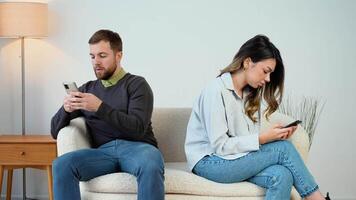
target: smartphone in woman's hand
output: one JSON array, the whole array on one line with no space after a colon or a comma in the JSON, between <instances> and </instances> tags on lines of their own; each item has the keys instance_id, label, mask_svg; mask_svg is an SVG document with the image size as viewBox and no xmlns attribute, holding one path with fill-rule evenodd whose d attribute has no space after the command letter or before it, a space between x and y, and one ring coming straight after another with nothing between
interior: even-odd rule
<instances>
[{"instance_id":1,"label":"smartphone in woman's hand","mask_svg":"<svg viewBox=\"0 0 356 200\"><path fill-rule=\"evenodd\" d=\"M289 124L288 124L281 128L288 128L294 126L295 126L301 123L303 121L297 120L293 122Z\"/></svg>"}]
</instances>

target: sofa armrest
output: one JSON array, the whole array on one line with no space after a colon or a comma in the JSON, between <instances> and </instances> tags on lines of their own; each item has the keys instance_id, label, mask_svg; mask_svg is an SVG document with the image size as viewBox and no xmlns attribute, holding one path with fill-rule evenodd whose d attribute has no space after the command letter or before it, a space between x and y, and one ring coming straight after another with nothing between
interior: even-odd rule
<instances>
[{"instance_id":1,"label":"sofa armrest","mask_svg":"<svg viewBox=\"0 0 356 200\"><path fill-rule=\"evenodd\" d=\"M61 129L58 134L57 139L57 148L58 156L62 155L66 153L81 149L90 148L91 148L90 136L87 131L87 129L84 118L83 117L79 117L72 120L71 120L69 125Z\"/></svg>"}]
</instances>

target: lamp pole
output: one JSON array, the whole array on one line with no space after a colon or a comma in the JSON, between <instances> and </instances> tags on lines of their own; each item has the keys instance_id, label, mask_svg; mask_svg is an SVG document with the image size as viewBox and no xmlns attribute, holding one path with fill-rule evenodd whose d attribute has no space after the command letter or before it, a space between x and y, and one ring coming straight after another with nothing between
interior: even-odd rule
<instances>
[{"instance_id":1,"label":"lamp pole","mask_svg":"<svg viewBox=\"0 0 356 200\"><path fill-rule=\"evenodd\" d=\"M24 37L20 37L21 41L21 78L22 100L22 135L24 135L26 134L25 119L25 59L24 54L25 56L24 44Z\"/></svg>"},{"instance_id":2,"label":"lamp pole","mask_svg":"<svg viewBox=\"0 0 356 200\"><path fill-rule=\"evenodd\" d=\"M25 43L25 39L22 35L22 37L20 37L21 41L21 82L22 100L22 135L25 135L26 133L25 112L26 114L25 105L25 51L24 47ZM26 170L27 169L23 168L23 190L23 200L26 200Z\"/></svg>"}]
</instances>

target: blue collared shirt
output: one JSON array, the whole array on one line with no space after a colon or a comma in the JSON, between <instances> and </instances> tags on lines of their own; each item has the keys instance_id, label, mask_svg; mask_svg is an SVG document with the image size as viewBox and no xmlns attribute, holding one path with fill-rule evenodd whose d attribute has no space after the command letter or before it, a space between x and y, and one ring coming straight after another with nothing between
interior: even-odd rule
<instances>
[{"instance_id":1,"label":"blue collared shirt","mask_svg":"<svg viewBox=\"0 0 356 200\"><path fill-rule=\"evenodd\" d=\"M259 149L260 116L258 111L256 114L258 122L254 123L245 113L244 106L245 99L238 96L234 89L231 74L227 72L218 77L213 81L203 90L193 107L187 129L185 145L185 150L189 168L192 170L197 162L205 156L213 154L226 159L235 159L243 156L251 152ZM248 90L243 90L243 97L248 96Z\"/></svg>"}]
</instances>

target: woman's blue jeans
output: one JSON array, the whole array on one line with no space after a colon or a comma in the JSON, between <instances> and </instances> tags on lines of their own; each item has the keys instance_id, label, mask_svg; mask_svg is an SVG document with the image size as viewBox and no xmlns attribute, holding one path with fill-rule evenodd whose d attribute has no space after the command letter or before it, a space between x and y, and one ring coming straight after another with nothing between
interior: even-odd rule
<instances>
[{"instance_id":1,"label":"woman's blue jeans","mask_svg":"<svg viewBox=\"0 0 356 200\"><path fill-rule=\"evenodd\" d=\"M227 160L214 155L206 156L197 163L193 169L193 173L206 178L210 180L222 183L232 183L246 181L253 183L266 189L266 200L289 200L293 184L301 197L306 197L318 189L318 187L313 178L293 144L288 141L277 141L267 144L261 145L259 150L250 153L242 157L232 160Z\"/></svg>"},{"instance_id":2,"label":"woman's blue jeans","mask_svg":"<svg viewBox=\"0 0 356 200\"><path fill-rule=\"evenodd\" d=\"M85 149L72 152L63 155L57 158L53 163L53 182L54 200L79 200L80 198L79 181L87 181L93 178L103 175L116 172L126 172L137 177L138 189L138 200L164 200L164 162L160 151L155 147L149 144L141 142L136 142L124 140L114 140L103 145L96 149Z\"/></svg>"}]
</instances>

